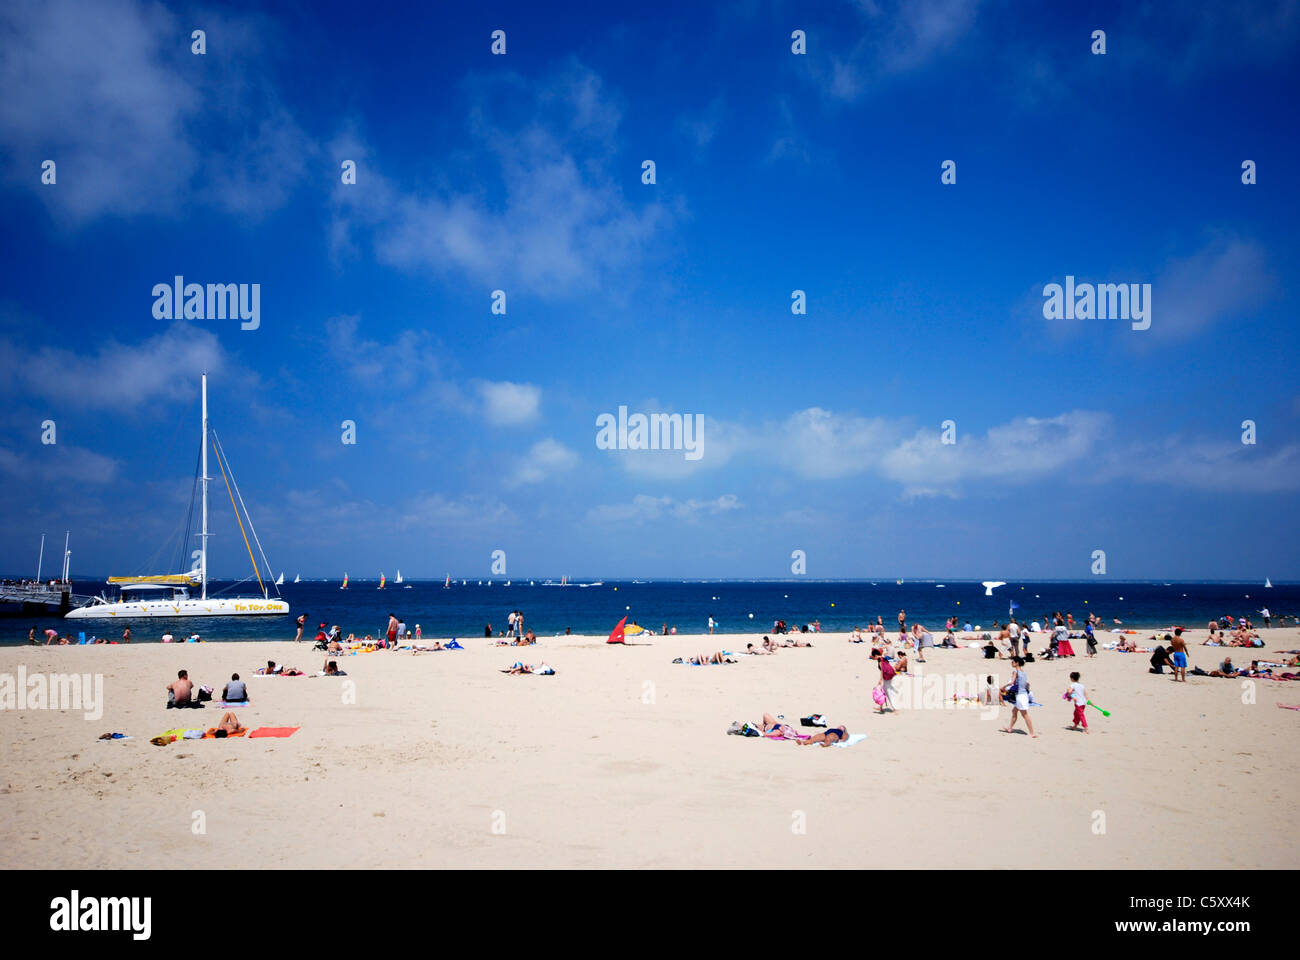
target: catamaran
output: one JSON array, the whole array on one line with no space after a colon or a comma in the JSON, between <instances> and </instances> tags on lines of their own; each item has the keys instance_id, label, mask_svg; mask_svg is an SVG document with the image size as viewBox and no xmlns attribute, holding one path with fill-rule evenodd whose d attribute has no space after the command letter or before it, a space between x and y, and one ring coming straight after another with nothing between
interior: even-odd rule
<instances>
[{"instance_id":1,"label":"catamaran","mask_svg":"<svg viewBox=\"0 0 1300 960\"><path fill-rule=\"evenodd\" d=\"M348 589L348 574L345 572L342 583L340 589Z\"/></svg>"},{"instance_id":2,"label":"catamaran","mask_svg":"<svg viewBox=\"0 0 1300 960\"><path fill-rule=\"evenodd\" d=\"M381 576L378 588L376 589L385 589L386 581L385 575L381 571Z\"/></svg>"},{"instance_id":3,"label":"catamaran","mask_svg":"<svg viewBox=\"0 0 1300 960\"><path fill-rule=\"evenodd\" d=\"M444 585L444 589L449 589L451 584L451 579L448 573Z\"/></svg>"},{"instance_id":4,"label":"catamaran","mask_svg":"<svg viewBox=\"0 0 1300 960\"><path fill-rule=\"evenodd\" d=\"M296 584L300 582L300 575L296 574L293 583L295 583Z\"/></svg>"},{"instance_id":5,"label":"catamaran","mask_svg":"<svg viewBox=\"0 0 1300 960\"><path fill-rule=\"evenodd\" d=\"M394 582L401 585L404 581L399 567Z\"/></svg>"},{"instance_id":6,"label":"catamaran","mask_svg":"<svg viewBox=\"0 0 1300 960\"><path fill-rule=\"evenodd\" d=\"M289 614L289 604L278 597L271 599L248 538L250 532L269 577L270 568L216 433L209 430L206 374L202 374L202 399L200 468L194 482L201 487L201 514L200 549L195 552L195 566L186 573L142 576L110 576L106 582L119 591L114 600L102 594L83 606L72 609L64 616L71 619L267 615ZM208 450L210 443L229 494L261 593L261 597L209 597L207 568L208 524ZM197 588L197 597L190 594Z\"/></svg>"}]
</instances>

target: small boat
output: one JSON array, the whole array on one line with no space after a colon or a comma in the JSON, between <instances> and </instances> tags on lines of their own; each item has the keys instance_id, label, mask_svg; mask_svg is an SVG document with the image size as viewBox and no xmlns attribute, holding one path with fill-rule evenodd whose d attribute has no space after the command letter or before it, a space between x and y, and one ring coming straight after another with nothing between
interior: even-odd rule
<instances>
[{"instance_id":1,"label":"small boat","mask_svg":"<svg viewBox=\"0 0 1300 960\"><path fill-rule=\"evenodd\" d=\"M508 587L509 586L511 585L511 581L509 580L507 580L504 585Z\"/></svg>"},{"instance_id":2,"label":"small boat","mask_svg":"<svg viewBox=\"0 0 1300 960\"><path fill-rule=\"evenodd\" d=\"M296 584L300 582L300 575L296 574L293 583L295 583Z\"/></svg>"},{"instance_id":3,"label":"small boat","mask_svg":"<svg viewBox=\"0 0 1300 960\"><path fill-rule=\"evenodd\" d=\"M998 587L1006 585L1006 582L1000 581L983 581L982 584L985 588L985 596L993 596L993 590Z\"/></svg>"},{"instance_id":4,"label":"small boat","mask_svg":"<svg viewBox=\"0 0 1300 960\"><path fill-rule=\"evenodd\" d=\"M340 589L344 590L348 588L348 574L345 572L342 583Z\"/></svg>"},{"instance_id":5,"label":"small boat","mask_svg":"<svg viewBox=\"0 0 1300 960\"><path fill-rule=\"evenodd\" d=\"M447 575L444 585L444 589L449 589L451 584L451 579L449 575Z\"/></svg>"},{"instance_id":6,"label":"small boat","mask_svg":"<svg viewBox=\"0 0 1300 960\"><path fill-rule=\"evenodd\" d=\"M284 584L284 575L283 570L275 582L275 585L279 586Z\"/></svg>"},{"instance_id":7,"label":"small boat","mask_svg":"<svg viewBox=\"0 0 1300 960\"><path fill-rule=\"evenodd\" d=\"M1266 577L1265 585L1265 588L1272 588L1271 579L1270 579Z\"/></svg>"},{"instance_id":8,"label":"small boat","mask_svg":"<svg viewBox=\"0 0 1300 960\"><path fill-rule=\"evenodd\" d=\"M404 581L399 567L397 572L396 577L394 582L401 585Z\"/></svg>"},{"instance_id":9,"label":"small boat","mask_svg":"<svg viewBox=\"0 0 1300 960\"><path fill-rule=\"evenodd\" d=\"M381 571L381 576L378 588L376 589L385 589L386 581L385 575Z\"/></svg>"}]
</instances>

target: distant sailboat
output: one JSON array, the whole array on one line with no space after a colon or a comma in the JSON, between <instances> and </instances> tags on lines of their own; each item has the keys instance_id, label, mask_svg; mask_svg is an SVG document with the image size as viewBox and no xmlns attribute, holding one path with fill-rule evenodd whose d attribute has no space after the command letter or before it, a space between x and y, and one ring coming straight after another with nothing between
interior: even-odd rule
<instances>
[{"instance_id":1,"label":"distant sailboat","mask_svg":"<svg viewBox=\"0 0 1300 960\"><path fill-rule=\"evenodd\" d=\"M404 582L401 572L399 567L395 579L394 583L400 584Z\"/></svg>"},{"instance_id":2,"label":"distant sailboat","mask_svg":"<svg viewBox=\"0 0 1300 960\"><path fill-rule=\"evenodd\" d=\"M1265 588L1272 588L1271 579L1270 579L1266 577Z\"/></svg>"},{"instance_id":3,"label":"distant sailboat","mask_svg":"<svg viewBox=\"0 0 1300 960\"><path fill-rule=\"evenodd\" d=\"M283 570L275 582L275 585L284 585L284 575Z\"/></svg>"},{"instance_id":4,"label":"distant sailboat","mask_svg":"<svg viewBox=\"0 0 1300 960\"><path fill-rule=\"evenodd\" d=\"M1006 582L1000 581L983 581L982 584L985 588L986 591L985 596L993 596L993 590L998 587L1006 585Z\"/></svg>"},{"instance_id":5,"label":"distant sailboat","mask_svg":"<svg viewBox=\"0 0 1300 960\"><path fill-rule=\"evenodd\" d=\"M384 573L381 572L381 577L379 585L377 589L385 589L386 583L386 579Z\"/></svg>"},{"instance_id":6,"label":"distant sailboat","mask_svg":"<svg viewBox=\"0 0 1300 960\"><path fill-rule=\"evenodd\" d=\"M295 584L300 582L300 575L296 574L293 583L296 583Z\"/></svg>"},{"instance_id":7,"label":"distant sailboat","mask_svg":"<svg viewBox=\"0 0 1300 960\"><path fill-rule=\"evenodd\" d=\"M345 572L343 580L340 589L348 589L348 574Z\"/></svg>"},{"instance_id":8,"label":"distant sailboat","mask_svg":"<svg viewBox=\"0 0 1300 960\"><path fill-rule=\"evenodd\" d=\"M506 585L507 587L511 585L511 581L507 580L505 583L505 587Z\"/></svg>"},{"instance_id":9,"label":"distant sailboat","mask_svg":"<svg viewBox=\"0 0 1300 960\"><path fill-rule=\"evenodd\" d=\"M444 589L449 589L451 584L451 579L448 573L444 585Z\"/></svg>"}]
</instances>

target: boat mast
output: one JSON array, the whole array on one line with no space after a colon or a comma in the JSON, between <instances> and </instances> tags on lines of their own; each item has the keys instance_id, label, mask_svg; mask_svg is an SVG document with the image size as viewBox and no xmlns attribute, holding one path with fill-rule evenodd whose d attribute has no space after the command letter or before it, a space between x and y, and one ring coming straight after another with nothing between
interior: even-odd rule
<instances>
[{"instance_id":1,"label":"boat mast","mask_svg":"<svg viewBox=\"0 0 1300 960\"><path fill-rule=\"evenodd\" d=\"M40 552L38 559L38 568L36 577L36 581L40 583L41 575L41 570L43 562L43 550L45 535L42 533Z\"/></svg>"},{"instance_id":2,"label":"boat mast","mask_svg":"<svg viewBox=\"0 0 1300 960\"><path fill-rule=\"evenodd\" d=\"M208 423L206 377L205 372L202 376L202 433L201 466L202 504L202 517L200 562L201 598L207 599L207 560L208 530L208 466L207 459L208 437Z\"/></svg>"},{"instance_id":3,"label":"boat mast","mask_svg":"<svg viewBox=\"0 0 1300 960\"><path fill-rule=\"evenodd\" d=\"M62 579L65 583L69 581L70 559L70 552L68 548L70 535L70 531L65 531L65 547L63 563L63 574Z\"/></svg>"}]
</instances>

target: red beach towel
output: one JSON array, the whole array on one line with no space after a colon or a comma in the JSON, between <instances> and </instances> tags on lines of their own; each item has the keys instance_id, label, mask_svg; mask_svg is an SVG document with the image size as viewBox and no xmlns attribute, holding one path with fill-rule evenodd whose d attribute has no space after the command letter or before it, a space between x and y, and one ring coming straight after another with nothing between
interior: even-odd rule
<instances>
[{"instance_id":1,"label":"red beach towel","mask_svg":"<svg viewBox=\"0 0 1300 960\"><path fill-rule=\"evenodd\" d=\"M252 731L249 735L250 738L260 738L265 737L286 738L292 736L300 727L263 727Z\"/></svg>"}]
</instances>

